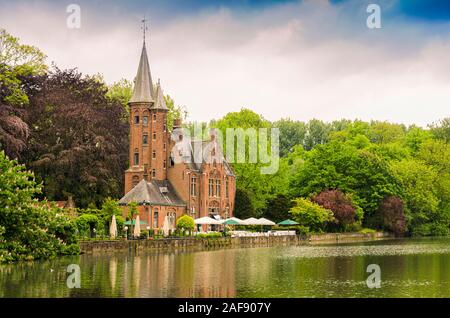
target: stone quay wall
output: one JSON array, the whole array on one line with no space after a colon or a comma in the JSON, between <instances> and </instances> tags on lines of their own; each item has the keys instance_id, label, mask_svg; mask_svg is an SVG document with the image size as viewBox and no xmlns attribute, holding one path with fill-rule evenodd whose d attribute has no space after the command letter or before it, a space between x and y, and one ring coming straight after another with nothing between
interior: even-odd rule
<instances>
[{"instance_id":1,"label":"stone quay wall","mask_svg":"<svg viewBox=\"0 0 450 318\"><path fill-rule=\"evenodd\" d=\"M389 237L387 233L378 232L369 234L355 233L336 233L316 234L308 236L280 236L258 237L239 237L207 238L172 238L152 239L130 240L113 240L91 241L80 241L81 252L88 254L104 252L148 250L176 250L189 249L200 250L208 248L243 247L257 247L283 245L302 245L310 243L329 243L353 241L361 241L372 240Z\"/></svg>"}]
</instances>

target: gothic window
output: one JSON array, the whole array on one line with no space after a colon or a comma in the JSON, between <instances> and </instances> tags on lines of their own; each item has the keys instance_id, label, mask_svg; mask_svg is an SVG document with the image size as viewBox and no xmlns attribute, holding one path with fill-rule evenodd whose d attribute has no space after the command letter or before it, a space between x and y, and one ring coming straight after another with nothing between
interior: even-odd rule
<instances>
[{"instance_id":1,"label":"gothic window","mask_svg":"<svg viewBox=\"0 0 450 318\"><path fill-rule=\"evenodd\" d=\"M169 212L168 215L168 219L170 228L174 229L176 226L176 213L174 212Z\"/></svg>"},{"instance_id":2,"label":"gothic window","mask_svg":"<svg viewBox=\"0 0 450 318\"><path fill-rule=\"evenodd\" d=\"M139 153L134 153L134 164L135 166L139 165Z\"/></svg>"},{"instance_id":3,"label":"gothic window","mask_svg":"<svg viewBox=\"0 0 450 318\"><path fill-rule=\"evenodd\" d=\"M139 115L135 115L134 118L134 124L139 124Z\"/></svg>"},{"instance_id":4,"label":"gothic window","mask_svg":"<svg viewBox=\"0 0 450 318\"><path fill-rule=\"evenodd\" d=\"M146 126L148 125L148 116L143 116L143 125Z\"/></svg>"},{"instance_id":5,"label":"gothic window","mask_svg":"<svg viewBox=\"0 0 450 318\"><path fill-rule=\"evenodd\" d=\"M158 228L158 209L156 208L154 209L153 218L153 226L154 228Z\"/></svg>"},{"instance_id":6,"label":"gothic window","mask_svg":"<svg viewBox=\"0 0 450 318\"><path fill-rule=\"evenodd\" d=\"M196 176L195 176L191 177L191 178L190 195L192 196L196 196L196 188L197 180Z\"/></svg>"},{"instance_id":7,"label":"gothic window","mask_svg":"<svg viewBox=\"0 0 450 318\"><path fill-rule=\"evenodd\" d=\"M143 145L148 145L148 136L149 135L145 134L143 136Z\"/></svg>"},{"instance_id":8,"label":"gothic window","mask_svg":"<svg viewBox=\"0 0 450 318\"><path fill-rule=\"evenodd\" d=\"M208 194L210 197L213 196L214 190L214 179L210 178L209 181Z\"/></svg>"},{"instance_id":9,"label":"gothic window","mask_svg":"<svg viewBox=\"0 0 450 318\"><path fill-rule=\"evenodd\" d=\"M218 178L216 181L216 188L215 195L216 197L220 197L221 193L220 188L221 190L221 182Z\"/></svg>"},{"instance_id":10,"label":"gothic window","mask_svg":"<svg viewBox=\"0 0 450 318\"><path fill-rule=\"evenodd\" d=\"M229 183L228 179L226 179L225 184L225 192L226 198L229 198Z\"/></svg>"}]
</instances>

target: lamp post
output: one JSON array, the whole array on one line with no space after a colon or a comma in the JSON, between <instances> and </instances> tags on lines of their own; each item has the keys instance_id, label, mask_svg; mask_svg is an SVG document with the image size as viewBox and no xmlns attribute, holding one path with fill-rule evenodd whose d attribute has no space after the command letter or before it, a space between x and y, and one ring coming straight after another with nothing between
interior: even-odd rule
<instances>
[{"instance_id":1,"label":"lamp post","mask_svg":"<svg viewBox=\"0 0 450 318\"><path fill-rule=\"evenodd\" d=\"M148 238L150 238L150 226L148 225L147 224L146 228L148 232Z\"/></svg>"},{"instance_id":2,"label":"lamp post","mask_svg":"<svg viewBox=\"0 0 450 318\"><path fill-rule=\"evenodd\" d=\"M128 237L127 233L128 229L128 227L126 226L124 227L125 233L125 239L129 238Z\"/></svg>"}]
</instances>

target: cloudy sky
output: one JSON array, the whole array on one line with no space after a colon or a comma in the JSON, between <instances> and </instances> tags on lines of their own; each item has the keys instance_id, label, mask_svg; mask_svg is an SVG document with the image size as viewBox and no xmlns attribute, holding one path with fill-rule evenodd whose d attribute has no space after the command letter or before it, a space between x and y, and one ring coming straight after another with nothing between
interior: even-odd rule
<instances>
[{"instance_id":1,"label":"cloudy sky","mask_svg":"<svg viewBox=\"0 0 450 318\"><path fill-rule=\"evenodd\" d=\"M208 120L245 107L251 108L271 121L285 116L298 120L321 119L327 121L343 118L370 120L384 120L424 126L450 114L450 5L448 1L424 0L314 0L292 1L221 0L131 1L104 0L88 1L18 1L0 0L0 27L21 38L24 43L36 45L48 55L48 62L54 62L61 68L78 68L81 72L89 74L101 73L109 84L124 78L132 80L135 75L142 43L140 21L144 15L150 20L147 42L153 78L160 78L164 90L189 111L189 120ZM377 3L381 8L382 29L370 29L365 25L369 14L365 11L369 3ZM66 25L67 16L66 9L73 2L81 7L81 29L69 29Z\"/></svg>"}]
</instances>

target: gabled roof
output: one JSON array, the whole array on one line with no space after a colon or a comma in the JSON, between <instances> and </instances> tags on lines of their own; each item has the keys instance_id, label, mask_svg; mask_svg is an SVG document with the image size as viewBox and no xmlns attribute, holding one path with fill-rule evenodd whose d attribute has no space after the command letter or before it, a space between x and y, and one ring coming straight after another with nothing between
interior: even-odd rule
<instances>
[{"instance_id":1,"label":"gabled roof","mask_svg":"<svg viewBox=\"0 0 450 318\"><path fill-rule=\"evenodd\" d=\"M155 180L147 181L143 179L131 190L124 196L119 200L119 205L126 205L131 202L135 202L139 204L159 205L182 206L186 206L186 203L179 197L174 188L168 180Z\"/></svg>"},{"instance_id":2,"label":"gabled roof","mask_svg":"<svg viewBox=\"0 0 450 318\"><path fill-rule=\"evenodd\" d=\"M153 89L153 84L150 69L145 43L144 41L138 69L134 84L134 88L132 98L130 99L130 103L135 103L139 102L152 103L155 101Z\"/></svg>"}]
</instances>

